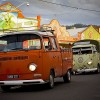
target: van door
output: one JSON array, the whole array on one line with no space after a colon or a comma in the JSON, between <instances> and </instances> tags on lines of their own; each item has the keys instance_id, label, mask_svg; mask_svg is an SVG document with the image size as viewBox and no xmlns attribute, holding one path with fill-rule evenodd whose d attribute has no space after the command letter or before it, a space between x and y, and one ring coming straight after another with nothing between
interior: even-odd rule
<instances>
[{"instance_id":1,"label":"van door","mask_svg":"<svg viewBox=\"0 0 100 100\"><path fill-rule=\"evenodd\" d=\"M62 74L62 62L61 53L57 46L57 44L55 38L56 37L51 37L52 49L52 53L53 55L52 60L54 61L56 74L57 76L61 76Z\"/></svg>"},{"instance_id":2,"label":"van door","mask_svg":"<svg viewBox=\"0 0 100 100\"><path fill-rule=\"evenodd\" d=\"M43 43L45 51L45 52L43 56L43 62L46 62L44 64L46 71L47 74L50 73L50 69L54 69L55 73L55 76L60 76L62 73L61 60L61 56L60 52L59 52L55 41L54 38L48 37L44 37L43 39L44 45Z\"/></svg>"}]
</instances>

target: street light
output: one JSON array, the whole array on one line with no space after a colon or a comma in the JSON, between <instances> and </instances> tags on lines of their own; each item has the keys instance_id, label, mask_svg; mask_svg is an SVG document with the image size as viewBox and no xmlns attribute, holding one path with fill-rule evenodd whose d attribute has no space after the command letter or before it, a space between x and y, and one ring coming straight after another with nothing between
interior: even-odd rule
<instances>
[{"instance_id":1,"label":"street light","mask_svg":"<svg viewBox=\"0 0 100 100\"><path fill-rule=\"evenodd\" d=\"M27 2L27 6L29 6L29 2Z\"/></svg>"},{"instance_id":2,"label":"street light","mask_svg":"<svg viewBox=\"0 0 100 100\"><path fill-rule=\"evenodd\" d=\"M26 4L28 6L29 6L29 2L24 2L22 3L15 8L18 8L23 5Z\"/></svg>"}]
</instances>

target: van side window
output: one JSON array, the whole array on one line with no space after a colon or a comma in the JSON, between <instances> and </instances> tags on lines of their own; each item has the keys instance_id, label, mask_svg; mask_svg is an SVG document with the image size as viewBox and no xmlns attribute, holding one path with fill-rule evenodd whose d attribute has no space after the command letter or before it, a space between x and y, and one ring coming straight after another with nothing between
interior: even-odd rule
<instances>
[{"instance_id":1,"label":"van side window","mask_svg":"<svg viewBox=\"0 0 100 100\"><path fill-rule=\"evenodd\" d=\"M48 37L44 37L43 40L43 44L45 49L47 50L51 50L52 48L52 46Z\"/></svg>"},{"instance_id":2,"label":"van side window","mask_svg":"<svg viewBox=\"0 0 100 100\"><path fill-rule=\"evenodd\" d=\"M57 50L57 46L56 43L55 38L51 38L51 40L53 47L54 50Z\"/></svg>"}]
</instances>

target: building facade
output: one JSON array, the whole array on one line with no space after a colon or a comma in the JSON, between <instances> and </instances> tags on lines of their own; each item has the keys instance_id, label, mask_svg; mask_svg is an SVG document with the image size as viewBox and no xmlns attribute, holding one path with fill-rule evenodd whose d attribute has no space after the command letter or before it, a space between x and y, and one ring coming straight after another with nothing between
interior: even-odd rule
<instances>
[{"instance_id":1,"label":"building facade","mask_svg":"<svg viewBox=\"0 0 100 100\"><path fill-rule=\"evenodd\" d=\"M81 32L78 33L78 40L88 39L99 40L100 40L100 27L95 26L91 25L90 26L86 28L86 29Z\"/></svg>"}]
</instances>

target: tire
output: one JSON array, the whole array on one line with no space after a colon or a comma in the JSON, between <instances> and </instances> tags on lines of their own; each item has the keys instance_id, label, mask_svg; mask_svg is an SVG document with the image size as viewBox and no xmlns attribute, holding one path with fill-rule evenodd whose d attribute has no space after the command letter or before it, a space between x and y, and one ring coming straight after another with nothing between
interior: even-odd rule
<instances>
[{"instance_id":1,"label":"tire","mask_svg":"<svg viewBox=\"0 0 100 100\"><path fill-rule=\"evenodd\" d=\"M52 71L50 73L49 79L48 86L50 89L54 88L54 75Z\"/></svg>"},{"instance_id":2,"label":"tire","mask_svg":"<svg viewBox=\"0 0 100 100\"><path fill-rule=\"evenodd\" d=\"M71 71L69 69L67 72L63 77L64 82L66 83L71 81Z\"/></svg>"},{"instance_id":3,"label":"tire","mask_svg":"<svg viewBox=\"0 0 100 100\"><path fill-rule=\"evenodd\" d=\"M72 75L76 75L76 71L72 71Z\"/></svg>"},{"instance_id":4,"label":"tire","mask_svg":"<svg viewBox=\"0 0 100 100\"><path fill-rule=\"evenodd\" d=\"M11 87L12 86L1 86L1 89L6 92L10 91Z\"/></svg>"}]
</instances>

